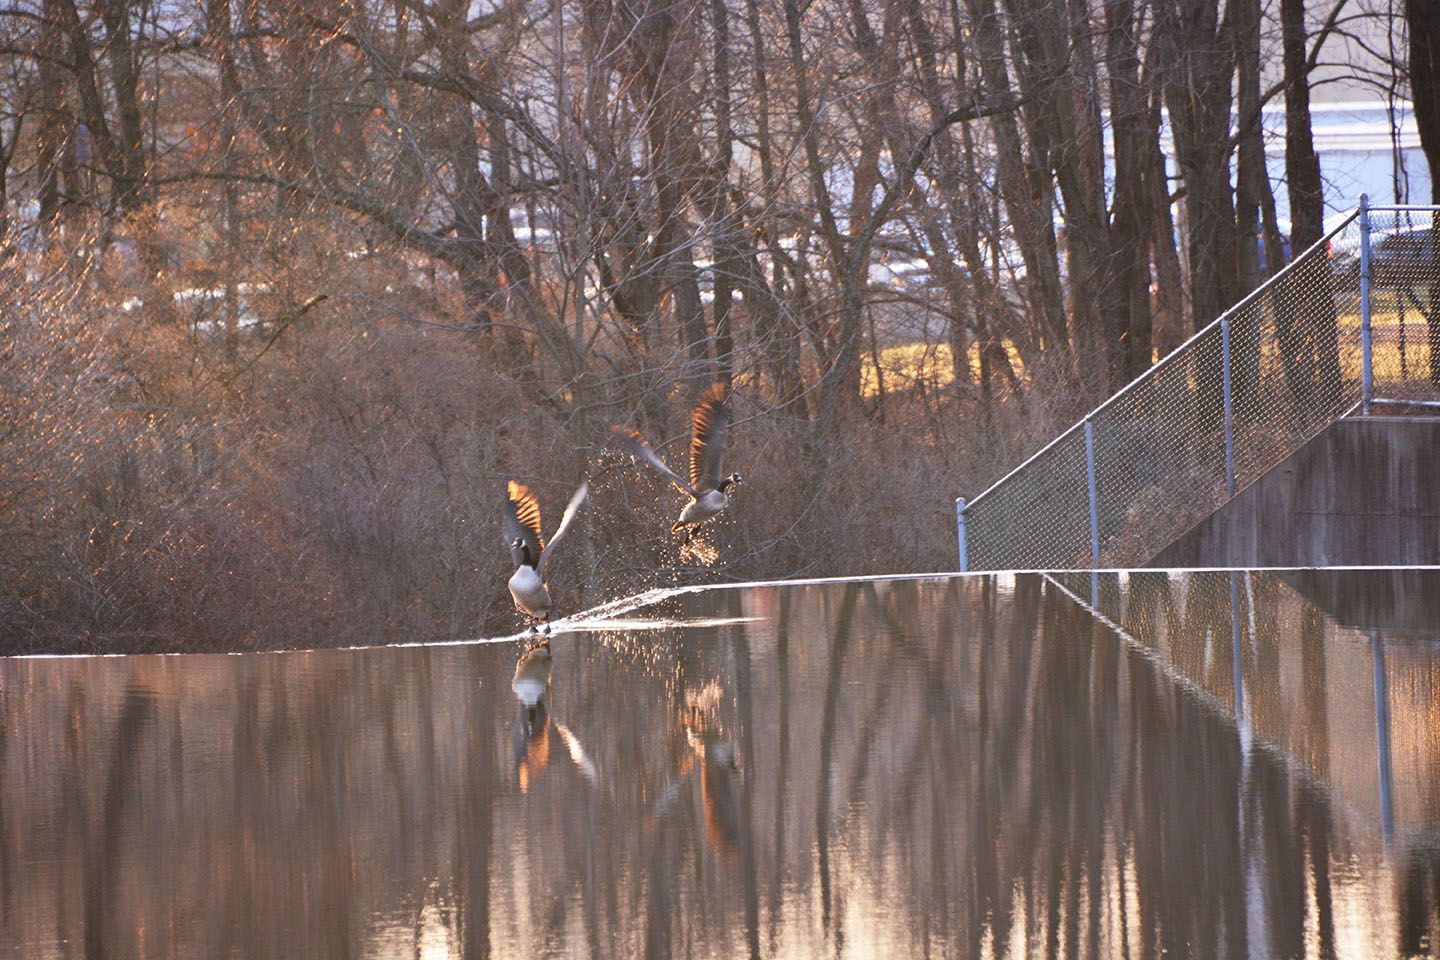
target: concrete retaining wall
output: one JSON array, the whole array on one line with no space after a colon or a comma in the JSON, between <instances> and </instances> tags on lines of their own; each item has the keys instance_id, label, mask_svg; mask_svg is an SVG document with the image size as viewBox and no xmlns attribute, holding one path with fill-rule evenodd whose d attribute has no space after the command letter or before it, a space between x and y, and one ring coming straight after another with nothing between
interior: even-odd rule
<instances>
[{"instance_id":1,"label":"concrete retaining wall","mask_svg":"<svg viewBox=\"0 0 1440 960\"><path fill-rule=\"evenodd\" d=\"M1162 551L1148 565L1152 567L1207 567L1389 565L1440 565L1440 417L1374 417L1339 420Z\"/></svg>"}]
</instances>

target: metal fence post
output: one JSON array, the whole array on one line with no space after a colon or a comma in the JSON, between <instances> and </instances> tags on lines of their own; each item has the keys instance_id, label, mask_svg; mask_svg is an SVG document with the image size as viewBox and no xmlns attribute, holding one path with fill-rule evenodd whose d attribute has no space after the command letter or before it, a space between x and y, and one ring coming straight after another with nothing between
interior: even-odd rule
<instances>
[{"instance_id":1,"label":"metal fence post","mask_svg":"<svg viewBox=\"0 0 1440 960\"><path fill-rule=\"evenodd\" d=\"M1093 427L1092 420L1087 417L1084 422L1084 427L1088 488L1089 516L1091 544L1092 567L1099 567L1099 546L1097 496Z\"/></svg>"},{"instance_id":2,"label":"metal fence post","mask_svg":"<svg viewBox=\"0 0 1440 960\"><path fill-rule=\"evenodd\" d=\"M1393 811L1391 793L1390 720L1389 716L1388 689L1385 673L1384 641L1380 631L1371 629L1370 633L1377 736L1378 771L1381 808L1382 829L1387 845L1393 833Z\"/></svg>"},{"instance_id":3,"label":"metal fence post","mask_svg":"<svg viewBox=\"0 0 1440 960\"><path fill-rule=\"evenodd\" d=\"M1232 644L1234 701L1237 720L1243 721L1245 714L1244 688L1243 649L1241 638L1241 626L1238 583L1239 573L1232 570L1229 575L1230 581L1230 597L1232 617Z\"/></svg>"},{"instance_id":4,"label":"metal fence post","mask_svg":"<svg viewBox=\"0 0 1440 960\"><path fill-rule=\"evenodd\" d=\"M1230 325L1228 318L1222 318L1220 323L1221 333L1223 407L1224 417L1225 472L1227 496L1233 496L1235 491L1232 390L1232 381Z\"/></svg>"},{"instance_id":5,"label":"metal fence post","mask_svg":"<svg viewBox=\"0 0 1440 960\"><path fill-rule=\"evenodd\" d=\"M968 554L967 533L966 502L964 497L956 497L956 508L959 558L959 571L968 573Z\"/></svg>"},{"instance_id":6,"label":"metal fence post","mask_svg":"<svg viewBox=\"0 0 1440 960\"><path fill-rule=\"evenodd\" d=\"M1371 272L1369 211L1368 196L1362 193L1359 202L1358 216L1360 232L1360 296L1361 318L1362 380L1362 415L1369 415L1373 392L1371 309Z\"/></svg>"}]
</instances>

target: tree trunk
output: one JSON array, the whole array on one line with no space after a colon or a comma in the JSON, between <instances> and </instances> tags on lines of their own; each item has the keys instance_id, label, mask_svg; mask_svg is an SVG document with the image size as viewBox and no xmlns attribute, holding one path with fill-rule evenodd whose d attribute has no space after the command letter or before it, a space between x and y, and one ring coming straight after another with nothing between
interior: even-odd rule
<instances>
[{"instance_id":1,"label":"tree trunk","mask_svg":"<svg viewBox=\"0 0 1440 960\"><path fill-rule=\"evenodd\" d=\"M1409 37L1410 85L1421 144L1430 172L1432 204L1440 205L1440 0L1405 0L1405 15ZM1440 248L1440 223L1432 218L1432 261L1429 268L1430 283L1425 312L1430 353L1430 380L1440 387Z\"/></svg>"},{"instance_id":2,"label":"tree trunk","mask_svg":"<svg viewBox=\"0 0 1440 960\"><path fill-rule=\"evenodd\" d=\"M850 265L856 261L858 249L847 250L837 221L826 174L826 165L821 155L817 122L811 96L809 71L800 24L802 13L797 0L783 0L787 36L794 89L796 118L802 135L810 191L815 203L827 252L838 282L838 331L835 350L824 364L819 383L817 408L808 474L811 492L821 487L836 438L836 424L858 398L846 389L858 381L859 338L862 318L862 305L859 279Z\"/></svg>"},{"instance_id":3,"label":"tree trunk","mask_svg":"<svg viewBox=\"0 0 1440 960\"><path fill-rule=\"evenodd\" d=\"M1052 164L1064 200L1071 331L1088 342L1097 363L1103 364L1107 376L1096 385L1105 394L1119 389L1129 380L1124 332L1130 327L1129 300L1123 280L1116 273L1116 252L1111 249L1110 217L1105 196L1106 169L1101 101L1101 83L1087 9L1081 0L1054 3L1049 18L1029 16L1023 22L1043 21L1041 49L1046 50L1045 70L1059 79L1045 105L1055 127Z\"/></svg>"},{"instance_id":4,"label":"tree trunk","mask_svg":"<svg viewBox=\"0 0 1440 960\"><path fill-rule=\"evenodd\" d=\"M1409 59L1410 87L1421 145L1429 167L1431 187L1431 204L1440 205L1440 3L1435 0L1405 0L1404 11L1409 37ZM1298 4L1301 0L1286 0Z\"/></svg>"},{"instance_id":5,"label":"tree trunk","mask_svg":"<svg viewBox=\"0 0 1440 960\"><path fill-rule=\"evenodd\" d=\"M234 60L234 44L229 0L207 0L205 23L208 43L213 52L220 84L220 148L227 166L235 147L236 125L236 100L240 87ZM222 267L225 294L223 316L225 356L228 362L234 362L238 354L239 340L235 261L239 252L240 226L238 211L238 184L227 179L221 186L222 202L220 232L225 239L224 263Z\"/></svg>"},{"instance_id":6,"label":"tree trunk","mask_svg":"<svg viewBox=\"0 0 1440 960\"><path fill-rule=\"evenodd\" d=\"M130 212L147 203L143 155L141 149L138 92L138 78L129 37L129 21L121 0L110 0L101 10L108 31L106 48L111 59L114 101L112 113L104 98L108 86L101 80L87 25L82 22L73 0L57 0L57 10L69 39L74 65L74 80L83 118L120 206ZM110 119L113 115L118 129L112 130Z\"/></svg>"},{"instance_id":7,"label":"tree trunk","mask_svg":"<svg viewBox=\"0 0 1440 960\"><path fill-rule=\"evenodd\" d=\"M40 85L39 98L39 122L36 138L39 220L49 246L49 225L54 222L60 207L60 175L61 151L73 125L66 102L66 86L60 65L65 59L65 35L60 22L59 0L44 0L45 16L39 28L41 32L37 53Z\"/></svg>"},{"instance_id":8,"label":"tree trunk","mask_svg":"<svg viewBox=\"0 0 1440 960\"><path fill-rule=\"evenodd\" d=\"M1237 113L1239 125L1237 133L1236 224L1236 295L1241 296L1256 288L1260 280L1260 226L1262 198L1268 189L1260 100L1260 0L1230 0L1229 13L1237 67ZM1251 313L1231 324L1233 387L1236 410L1243 412L1255 409L1253 401L1259 386L1261 325L1258 313Z\"/></svg>"},{"instance_id":9,"label":"tree trunk","mask_svg":"<svg viewBox=\"0 0 1440 960\"><path fill-rule=\"evenodd\" d=\"M1111 122L1114 142L1116 188L1110 218L1110 281L1124 298L1124 308L1108 327L1125 382L1133 379L1150 365L1152 352L1151 313L1149 295L1149 254L1147 242L1150 198L1141 186L1147 180L1144 143L1145 92L1141 80L1133 0L1109 0L1105 4L1107 35L1107 73L1110 79Z\"/></svg>"},{"instance_id":10,"label":"tree trunk","mask_svg":"<svg viewBox=\"0 0 1440 960\"><path fill-rule=\"evenodd\" d=\"M17 121L15 134L7 141L3 125L0 125L0 268L13 254L16 248L10 243L9 232L9 178L8 174L16 143L19 138L19 121Z\"/></svg>"},{"instance_id":11,"label":"tree trunk","mask_svg":"<svg viewBox=\"0 0 1440 960\"><path fill-rule=\"evenodd\" d=\"M116 134L124 177L119 190L122 205L129 208L146 202L148 194L146 183L146 163L143 150L142 117L139 90L139 68L131 38L130 0L105 0L99 6L107 37L106 51L110 64L113 95L115 100Z\"/></svg>"},{"instance_id":12,"label":"tree trunk","mask_svg":"<svg viewBox=\"0 0 1440 960\"><path fill-rule=\"evenodd\" d=\"M1281 0L1282 43L1286 86L1286 169L1292 222L1291 249L1298 254L1321 239L1323 232L1323 203L1320 164L1313 145L1310 114L1304 0ZM1313 272L1315 281L1322 285L1317 309L1308 312L1306 317L1295 316L1287 303L1278 319L1282 343L1292 343L1298 362L1312 367L1314 373L1297 371L1291 374L1293 390L1304 404L1320 397L1336 402L1343 384L1339 360L1338 321L1332 296L1327 296L1332 277L1328 268Z\"/></svg>"},{"instance_id":13,"label":"tree trunk","mask_svg":"<svg viewBox=\"0 0 1440 960\"><path fill-rule=\"evenodd\" d=\"M1069 345L1069 330L1058 272L1053 223L1054 200L1049 157L1037 156L1034 144L1027 164L1015 114L997 114L989 120L995 139L1000 189L1017 244L1026 267L1026 294L1050 346L1063 348ZM1013 95L1002 20L993 0L965 0L971 17L983 88L987 99L994 101Z\"/></svg>"},{"instance_id":14,"label":"tree trunk","mask_svg":"<svg viewBox=\"0 0 1440 960\"><path fill-rule=\"evenodd\" d=\"M1187 307L1178 247L1177 230L1173 214L1167 160L1160 147L1162 84L1154 62L1158 52L1158 44L1152 44L1148 52L1143 81L1146 102L1141 164L1144 174L1142 190L1151 212L1145 227L1154 267L1154 318L1152 328L1156 352L1162 357L1174 351L1185 339Z\"/></svg>"},{"instance_id":15,"label":"tree trunk","mask_svg":"<svg viewBox=\"0 0 1440 960\"><path fill-rule=\"evenodd\" d=\"M1006 0L1025 55L1018 70L1025 95L1033 97L1033 106L1026 108L1033 157L1045 157L1059 187L1065 215L1068 323L1077 348L1094 362L1081 365L1100 371L1102 379L1089 385L1104 394L1123 385L1125 365L1121 359L1120 333L1129 325L1124 313L1126 303L1114 284L1107 211L1104 192L1105 174L1098 77L1087 11L1073 0L1057 0L1038 6Z\"/></svg>"},{"instance_id":16,"label":"tree trunk","mask_svg":"<svg viewBox=\"0 0 1440 960\"><path fill-rule=\"evenodd\" d=\"M735 279L743 272L744 242L743 226L737 213L731 209L727 190L731 167L734 133L731 127L731 107L729 11L724 0L711 0L709 5L714 43L712 70L713 88L712 107L716 122L716 157L706 177L705 196L709 202L708 214L714 233L711 268L712 316L714 335L717 378L728 386L733 382L734 346L731 312Z\"/></svg>"},{"instance_id":17,"label":"tree trunk","mask_svg":"<svg viewBox=\"0 0 1440 960\"><path fill-rule=\"evenodd\" d=\"M756 325L755 337L762 351L762 361L773 377L777 401L793 416L809 420L810 414L800 366L798 330L784 304L784 269L781 256L771 256L771 276L768 283L757 258L746 257L746 273L743 297ZM770 128L770 90L766 51L757 0L746 0L745 11L754 76L756 140L761 180L758 193L762 205L758 216L745 218L747 231L777 251L781 233L774 213L780 208L779 185Z\"/></svg>"},{"instance_id":18,"label":"tree trunk","mask_svg":"<svg viewBox=\"0 0 1440 960\"><path fill-rule=\"evenodd\" d=\"M1236 242L1229 170L1229 151L1216 145L1230 143L1232 49L1218 18L1218 0L1195 0L1175 8L1164 5L1156 26L1157 40L1170 55L1163 69L1165 98L1171 120L1177 159L1186 188L1187 246L1190 255L1193 325L1196 331L1211 322L1235 301Z\"/></svg>"}]
</instances>

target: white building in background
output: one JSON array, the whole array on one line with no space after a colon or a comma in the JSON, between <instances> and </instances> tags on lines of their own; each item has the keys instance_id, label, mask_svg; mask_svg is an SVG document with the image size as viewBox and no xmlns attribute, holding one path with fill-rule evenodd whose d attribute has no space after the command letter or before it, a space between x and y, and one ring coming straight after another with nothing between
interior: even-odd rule
<instances>
[{"instance_id":1,"label":"white building in background","mask_svg":"<svg viewBox=\"0 0 1440 960\"><path fill-rule=\"evenodd\" d=\"M1420 143L1405 75L1408 52L1401 0L1348 0L1320 50L1315 69L1309 74L1313 143L1320 160L1327 217L1356 207L1362 192L1372 204L1430 203L1430 176ZM1289 220L1288 192L1285 187L1285 111L1283 93L1278 93L1264 111L1268 167L1280 219ZM1277 0L1263 0L1262 90L1278 89L1284 75ZM1313 38L1338 0L1307 2L1307 26Z\"/></svg>"},{"instance_id":2,"label":"white building in background","mask_svg":"<svg viewBox=\"0 0 1440 960\"><path fill-rule=\"evenodd\" d=\"M1370 100L1312 103L1312 140L1320 160L1326 216L1356 208L1361 194L1367 194L1371 204L1430 203L1430 176L1409 101L1399 101L1392 105L1378 98ZM1265 110L1264 123L1267 140L1267 167L1274 191L1278 219L1289 221L1289 199L1285 184L1285 112L1282 105Z\"/></svg>"}]
</instances>

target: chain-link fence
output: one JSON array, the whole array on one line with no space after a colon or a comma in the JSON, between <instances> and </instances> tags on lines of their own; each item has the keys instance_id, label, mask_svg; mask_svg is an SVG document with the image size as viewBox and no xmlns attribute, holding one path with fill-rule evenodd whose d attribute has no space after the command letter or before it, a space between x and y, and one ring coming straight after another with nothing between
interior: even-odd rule
<instances>
[{"instance_id":1,"label":"chain-link fence","mask_svg":"<svg viewBox=\"0 0 1440 960\"><path fill-rule=\"evenodd\" d=\"M1338 417L1356 409L1366 413L1417 405L1440 406L1440 225L1430 207L1367 207L1363 204L1280 273L971 502L957 501L961 570L1084 569L1139 566Z\"/></svg>"}]
</instances>

